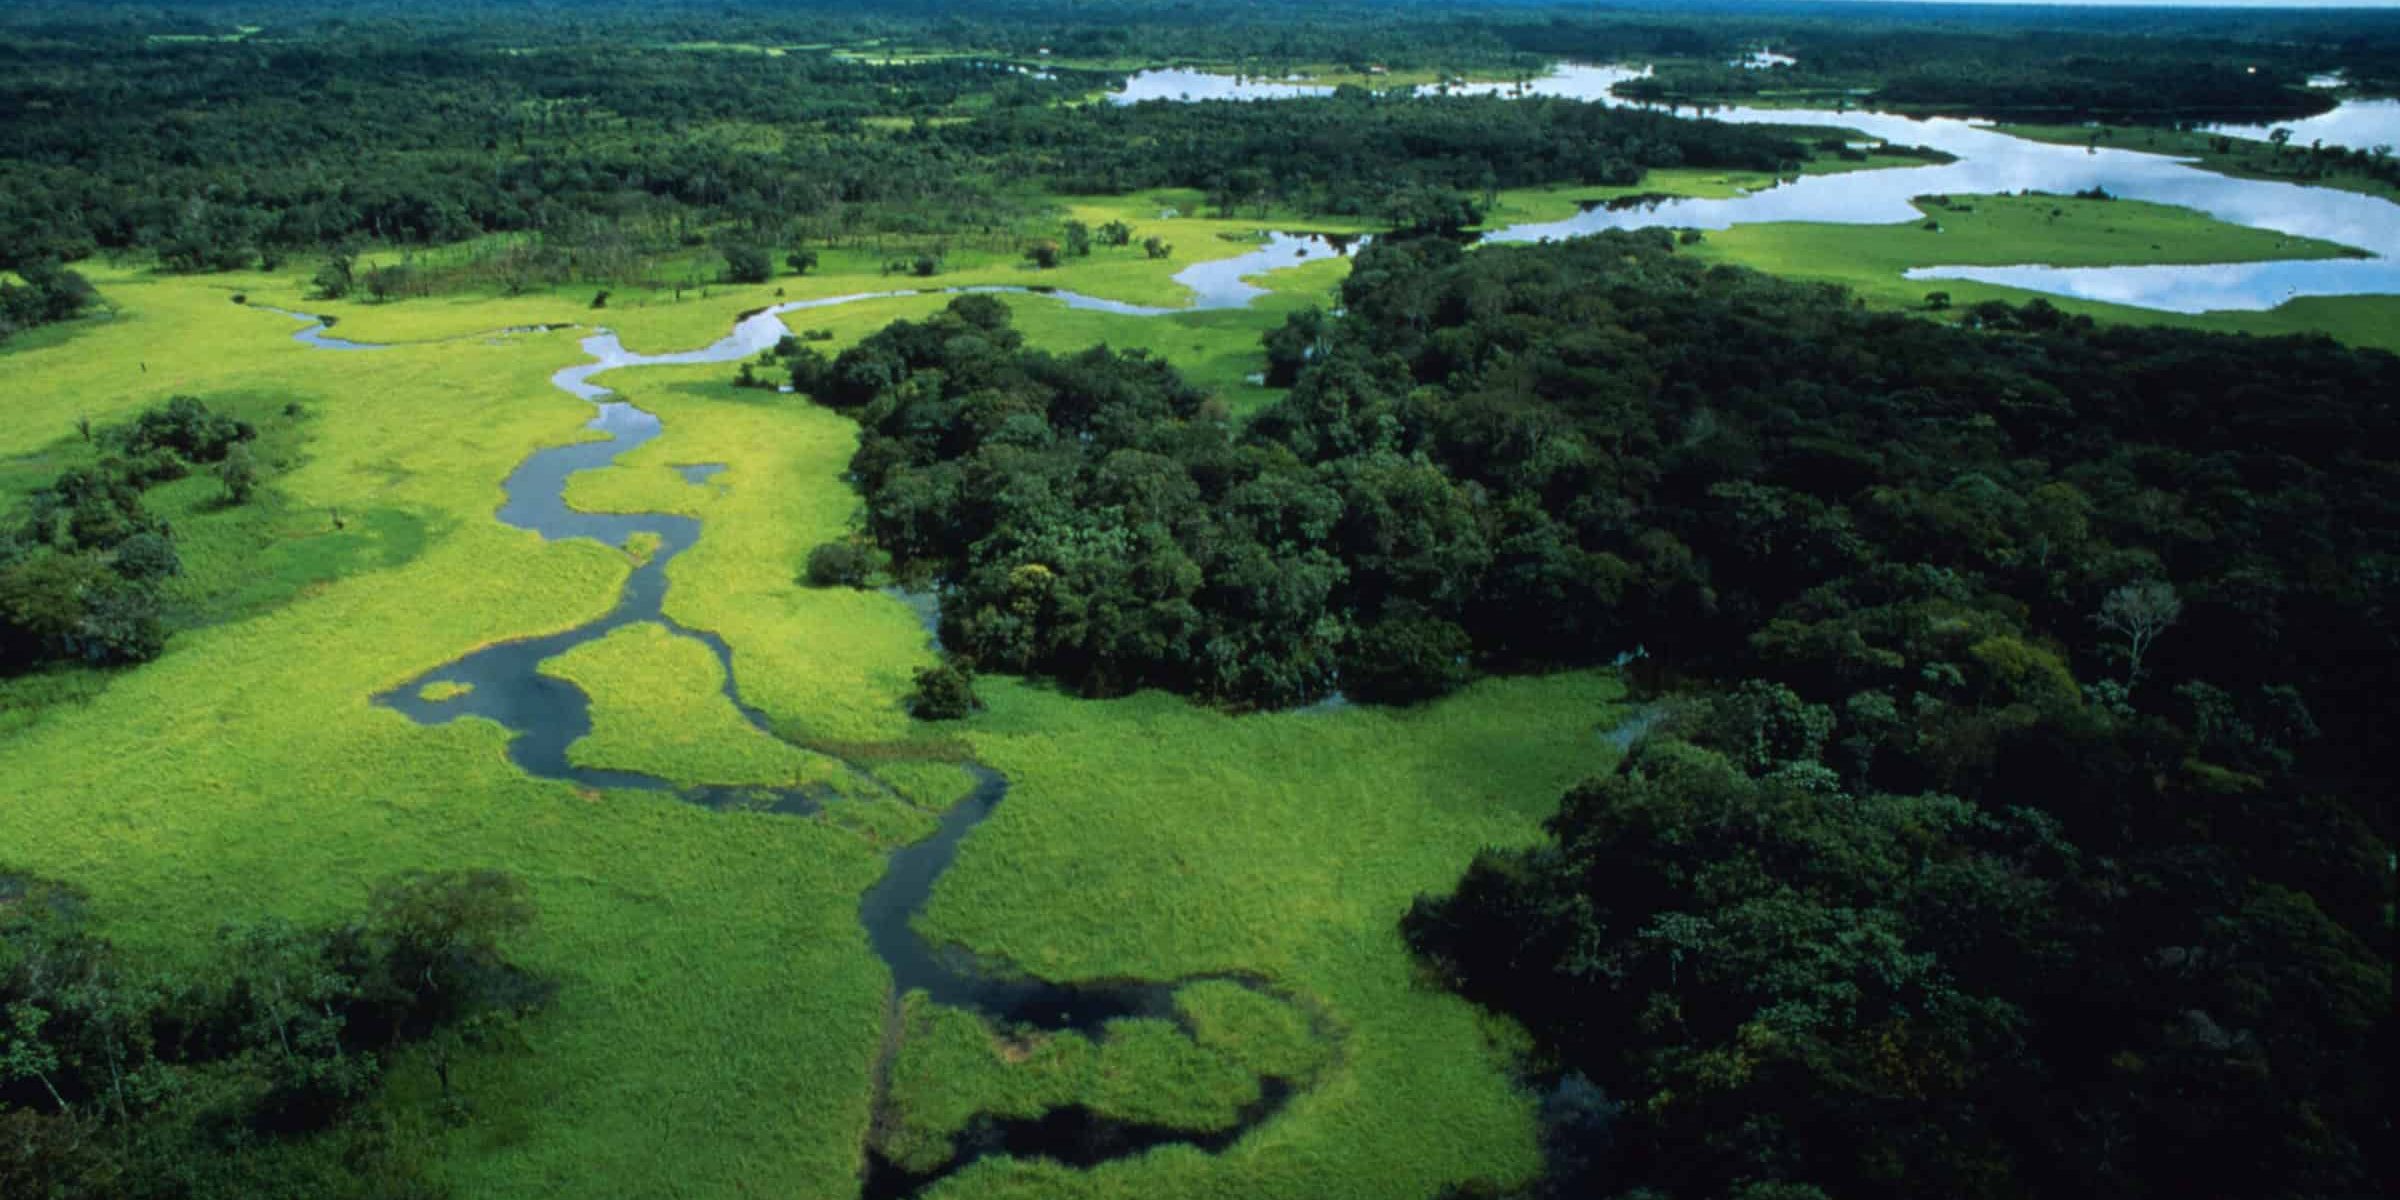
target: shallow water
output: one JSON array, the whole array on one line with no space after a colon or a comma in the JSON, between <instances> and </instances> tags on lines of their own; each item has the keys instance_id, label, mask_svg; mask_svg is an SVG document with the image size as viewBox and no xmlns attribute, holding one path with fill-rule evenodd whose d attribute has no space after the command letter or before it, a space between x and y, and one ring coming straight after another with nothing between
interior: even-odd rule
<instances>
[{"instance_id":1,"label":"shallow water","mask_svg":"<svg viewBox=\"0 0 2400 1200\"><path fill-rule=\"evenodd\" d=\"M2227 222L2338 243L2367 252L2369 259L2285 261L2223 265L2063 268L2044 266L1932 266L1907 273L1911 279L1964 279L2166 311L2263 310L2304 295L2400 294L2400 205L2356 193L2277 182L2236 179L2203 170L2185 160L2112 148L2053 145L2007 136L1985 122L1943 118L1920 119L1886 113L1731 106L1677 111L1732 123L1852 130L1896 144L1927 146L1955 156L1954 163L1809 176L1727 199L1672 199L1650 206L1595 208L1564 220L1516 225L1486 235L1493 242L1528 242L1588 235L1604 230L1662 227L1719 230L1739 225L1793 221L1865 225L1911 224L1924 218L1908 201L1919 195L2036 191L2065 194L2099 188L2115 196L2192 208ZM1620 83L1648 75L1648 68L1567 64L1530 81L1425 87L1452 95L1541 96L1627 106L1612 90ZM2377 122L2400 116L2400 101L2352 102L2324 119L2369 112ZM1196 98L1212 98L1193 80L1205 73L1182 71L1175 79ZM1274 98L1274 86L1238 82L1248 98Z\"/></svg>"},{"instance_id":2,"label":"shallow water","mask_svg":"<svg viewBox=\"0 0 2400 1200\"><path fill-rule=\"evenodd\" d=\"M2211 125L2204 131L2266 142L2278 128L2292 130L2291 147L2306 148L2318 143L2356 150L2400 148L2400 99L2352 99L2342 101L2333 111L2302 119L2269 124Z\"/></svg>"}]
</instances>

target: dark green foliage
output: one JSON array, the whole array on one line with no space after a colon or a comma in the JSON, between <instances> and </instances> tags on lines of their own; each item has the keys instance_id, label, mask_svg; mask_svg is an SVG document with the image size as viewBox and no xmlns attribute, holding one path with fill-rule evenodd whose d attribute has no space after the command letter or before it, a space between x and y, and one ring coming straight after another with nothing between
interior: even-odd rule
<instances>
[{"instance_id":1,"label":"dark green foliage","mask_svg":"<svg viewBox=\"0 0 2400 1200\"><path fill-rule=\"evenodd\" d=\"M182 570L169 529L141 505L143 489L186 476L196 465L214 462L231 495L237 476L245 499L259 478L248 444L258 435L250 424L213 412L196 398L178 396L119 425L86 432L87 439L103 454L94 464L65 470L0 526L0 674L13 674L61 661L111 667L148 661L163 651L169 631L159 588Z\"/></svg>"},{"instance_id":2,"label":"dark green foliage","mask_svg":"<svg viewBox=\"0 0 2400 1200\"><path fill-rule=\"evenodd\" d=\"M960 720L983 707L974 692L972 672L953 662L945 662L934 667L917 669L914 674L914 689L908 701L910 711L918 720Z\"/></svg>"},{"instance_id":3,"label":"dark green foliage","mask_svg":"<svg viewBox=\"0 0 2400 1200\"><path fill-rule=\"evenodd\" d=\"M114 571L125 578L136 582L155 581L180 575L182 564L171 539L165 534L153 531L145 531L131 536L117 546L113 562Z\"/></svg>"},{"instance_id":4,"label":"dark green foliage","mask_svg":"<svg viewBox=\"0 0 2400 1200\"><path fill-rule=\"evenodd\" d=\"M129 422L105 433L102 442L129 460L163 449L192 464L220 463L239 444L253 440L258 435L254 425L210 410L205 403L192 396L175 396L163 406L146 409Z\"/></svg>"},{"instance_id":5,"label":"dark green foliage","mask_svg":"<svg viewBox=\"0 0 2400 1200\"><path fill-rule=\"evenodd\" d=\"M1546 183L1631 184L1653 165L1777 170L1805 156L1804 147L1774 132L1573 101L1440 98L1390 99L1346 94L1265 104L1183 104L1161 102L1122 107L1008 110L944 133L947 141L982 154L1013 154L1022 169L1067 192L1106 193L1171 186L1205 189L1211 203L1231 212L1263 214L1277 205L1386 220L1402 230L1449 232L1480 220L1477 197L1497 188Z\"/></svg>"},{"instance_id":6,"label":"dark green foliage","mask_svg":"<svg viewBox=\"0 0 2400 1200\"><path fill-rule=\"evenodd\" d=\"M1687 262L1657 233L1467 255L1438 241L1380 245L1362 255L1323 349L1255 430L1332 469L1398 450L1424 454L1482 503L1491 556L1460 619L1482 662L1588 660L1636 639L1671 676L1749 681L1684 699L1662 738L1567 797L1549 846L1481 858L1453 896L1418 905L1408 935L1466 993L1524 1020L1555 1069L1579 1072L1613 1102L1603 1126L1551 1137L1559 1196L1586 1184L1672 1196L2349 1195L2367 1187L2390 1132L2373 1048L2390 1044L2390 972L2368 942L2388 933L2391 735L2379 689L2396 650L2383 566L2400 557L2389 461L2400 360L2312 339L2264 340L2092 325L2043 303L1976 310L1980 331L1856 309L1841 294Z\"/></svg>"},{"instance_id":7,"label":"dark green foliage","mask_svg":"<svg viewBox=\"0 0 2400 1200\"><path fill-rule=\"evenodd\" d=\"M191 974L171 973L132 959L88 930L82 898L70 889L0 872L0 1180L14 1196L179 1198L325 1195L397 1197L428 1195L417 1169L352 1115L377 1094L387 1058L401 1046L435 1036L488 1041L508 1020L547 1001L549 987L505 962L500 943L521 933L534 915L523 884L504 873L477 871L410 875L379 885L364 919L310 930L273 920L223 930L214 963ZM283 1153L297 1135L329 1138L342 1152L308 1157Z\"/></svg>"},{"instance_id":8,"label":"dark green foliage","mask_svg":"<svg viewBox=\"0 0 2400 1200\"><path fill-rule=\"evenodd\" d=\"M818 266L819 257L816 251L805 248L786 255L785 264L794 275L804 275Z\"/></svg>"},{"instance_id":9,"label":"dark green foliage","mask_svg":"<svg viewBox=\"0 0 2400 1200\"><path fill-rule=\"evenodd\" d=\"M1063 250L1068 257L1088 257L1093 251L1093 234L1089 225L1079 220L1070 220L1063 226Z\"/></svg>"},{"instance_id":10,"label":"dark green foliage","mask_svg":"<svg viewBox=\"0 0 2400 1200\"><path fill-rule=\"evenodd\" d=\"M1452 621L1401 612L1359 630L1344 654L1339 678L1342 689L1350 699L1380 703L1405 704L1438 697L1467 682L1475 672L1471 664L1472 642L1465 630Z\"/></svg>"},{"instance_id":11,"label":"dark green foliage","mask_svg":"<svg viewBox=\"0 0 2400 1200\"><path fill-rule=\"evenodd\" d=\"M1327 318L1322 309L1312 305L1288 316L1282 325L1268 332L1263 338L1268 363L1263 380L1268 387L1286 388L1292 386L1310 359L1320 352L1326 334Z\"/></svg>"},{"instance_id":12,"label":"dark green foliage","mask_svg":"<svg viewBox=\"0 0 2400 1200\"><path fill-rule=\"evenodd\" d=\"M762 248L748 243L729 243L720 250L726 262L725 278L730 282L742 284L766 283L773 275L773 266L769 254Z\"/></svg>"},{"instance_id":13,"label":"dark green foliage","mask_svg":"<svg viewBox=\"0 0 2400 1200\"><path fill-rule=\"evenodd\" d=\"M872 547L853 538L820 544L808 554L804 577L812 587L864 587L873 573L876 564Z\"/></svg>"},{"instance_id":14,"label":"dark green foliage","mask_svg":"<svg viewBox=\"0 0 2400 1200\"><path fill-rule=\"evenodd\" d=\"M235 445L224 457L218 465L216 474L223 486L227 501L235 504L246 503L254 493L259 479L258 468L247 446Z\"/></svg>"},{"instance_id":15,"label":"dark green foliage","mask_svg":"<svg viewBox=\"0 0 2400 1200\"><path fill-rule=\"evenodd\" d=\"M0 279L0 342L19 330L69 319L79 314L98 299L97 291L78 273L62 268L54 260L39 259L20 264L19 271L25 282L23 287Z\"/></svg>"}]
</instances>

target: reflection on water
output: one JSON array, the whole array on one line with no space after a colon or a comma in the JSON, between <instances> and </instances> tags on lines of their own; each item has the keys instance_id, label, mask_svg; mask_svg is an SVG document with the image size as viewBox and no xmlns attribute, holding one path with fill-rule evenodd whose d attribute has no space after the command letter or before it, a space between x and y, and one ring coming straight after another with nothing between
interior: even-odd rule
<instances>
[{"instance_id":1,"label":"reflection on water","mask_svg":"<svg viewBox=\"0 0 2400 1200\"><path fill-rule=\"evenodd\" d=\"M1329 95L1332 87L1229 75L1175 68L1140 71L1128 77L1123 87L1107 97L1114 104L1131 104L1154 100L1179 101L1281 99Z\"/></svg>"},{"instance_id":2,"label":"reflection on water","mask_svg":"<svg viewBox=\"0 0 2400 1200\"><path fill-rule=\"evenodd\" d=\"M2392 149L2400 146L2400 99L2374 99L2370 100L2345 100L2330 112L2298 120L2252 125L2212 125L2206 131L2254 140L2266 141L2276 128L2292 130L2291 146L2306 148L2321 142L2325 146L2356 150Z\"/></svg>"},{"instance_id":3,"label":"reflection on water","mask_svg":"<svg viewBox=\"0 0 2400 1200\"><path fill-rule=\"evenodd\" d=\"M1850 130L1897 144L1930 146L1956 157L1954 163L1805 177L1763 190L1722 199L1674 199L1635 208L1594 208L1564 220L1513 226L1488 235L1494 241L1525 242L1574 237L1604 230L1655 227L1727 228L1733 225L1796 221L1867 225L1898 224L1922 219L1910 200L1919 195L2103 190L2115 196L2191 208L2230 223L2355 247L2372 256L2364 259L2181 266L2059 268L2034 265L1987 267L1937 266L1909 272L1911 278L1976 280L2054 294L2178 312L2266 309L2300 296L2400 293L2400 205L2376 197L2280 182L2229 178L2170 157L2119 149L2045 144L2007 136L1985 123L1947 118L1918 119L1883 113L1732 106L1681 111L1731 123ZM1621 105L1612 88L1648 74L1647 68L1569 64L1538 78L1518 82L1442 85L1419 89L1455 95L1547 96ZM2346 121L2387 141L2399 141L2400 101L2352 102L2315 122ZM1211 78L1249 98L1272 98L1289 85L1250 83L1181 70L1174 87L1194 98L1208 98Z\"/></svg>"}]
</instances>

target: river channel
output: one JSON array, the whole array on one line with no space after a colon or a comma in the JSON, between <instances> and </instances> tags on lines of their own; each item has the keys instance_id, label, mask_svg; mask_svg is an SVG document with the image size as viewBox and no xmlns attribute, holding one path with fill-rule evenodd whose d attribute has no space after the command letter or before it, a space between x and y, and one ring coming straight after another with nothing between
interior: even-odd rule
<instances>
[{"instance_id":1,"label":"river channel","mask_svg":"<svg viewBox=\"0 0 2400 1200\"><path fill-rule=\"evenodd\" d=\"M2301 296L2400 294L2400 204L2347 191L2225 176L2176 158L2119 149L2041 143L2004 134L1986 122L1949 118L1920 119L1866 110L1838 111L1734 106L1679 111L1729 123L1848 130L1896 144L1926 146L1953 156L1952 163L1810 176L1722 200L1679 198L1631 208L1595 208L1565 220L1512 226L1485 235L1494 242L1526 242L1586 235L1608 229L1665 227L1717 229L1783 221L1886 226L1923 220L1913 197L2030 191L2069 194L2098 188L2118 197L2191 208L2230 223L2337 243L2366 252L2365 258L2212 264L2061 268L2041 265L1924 267L1908 272L1909 278L1974 280L2056 295L2176 312L2268 309ZM1327 88L1177 70L1137 73L1112 100L1271 100L1326 93ZM1647 74L1647 68L1565 65L1541 76L1515 82L1431 85L1419 91L1512 98L1542 96L1624 106L1614 87ZM2390 119L2386 101L2350 101L2318 120L2371 126Z\"/></svg>"}]
</instances>

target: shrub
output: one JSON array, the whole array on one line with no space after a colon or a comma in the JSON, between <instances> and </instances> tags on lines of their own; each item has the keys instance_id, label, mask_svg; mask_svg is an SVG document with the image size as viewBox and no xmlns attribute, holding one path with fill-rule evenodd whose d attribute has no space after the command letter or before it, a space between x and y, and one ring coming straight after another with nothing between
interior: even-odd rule
<instances>
[{"instance_id":1,"label":"shrub","mask_svg":"<svg viewBox=\"0 0 2400 1200\"><path fill-rule=\"evenodd\" d=\"M807 584L818 587L864 587L875 567L873 551L856 540L846 539L822 544L811 550L807 558L805 577Z\"/></svg>"},{"instance_id":2,"label":"shrub","mask_svg":"<svg viewBox=\"0 0 2400 1200\"><path fill-rule=\"evenodd\" d=\"M915 689L908 702L911 714L921 720L959 720L984 707L973 691L973 674L962 667L949 662L937 666L917 670L914 675Z\"/></svg>"}]
</instances>

